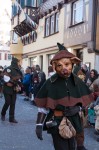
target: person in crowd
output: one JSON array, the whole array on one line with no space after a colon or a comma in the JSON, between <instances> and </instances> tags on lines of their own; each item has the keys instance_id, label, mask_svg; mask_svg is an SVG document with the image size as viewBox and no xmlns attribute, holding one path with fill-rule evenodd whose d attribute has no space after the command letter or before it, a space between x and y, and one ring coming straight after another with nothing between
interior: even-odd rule
<instances>
[{"instance_id":1,"label":"person in crowd","mask_svg":"<svg viewBox=\"0 0 99 150\"><path fill-rule=\"evenodd\" d=\"M88 79L86 84L87 84L90 90L92 91L94 99L93 97L93 101L94 100L89 106L88 111L88 121L89 125L94 126L95 126L95 120L96 116L94 108L94 104L96 100L97 96L96 92L94 92L94 82L97 80L98 76L98 72L94 69L93 68L90 72L90 75Z\"/></svg>"},{"instance_id":2,"label":"person in crowd","mask_svg":"<svg viewBox=\"0 0 99 150\"><path fill-rule=\"evenodd\" d=\"M42 86L46 80L46 76L44 72L42 71L41 70L39 65L36 65L36 69L35 67L37 74L38 72L39 82L40 85L38 86L42 87Z\"/></svg>"},{"instance_id":3,"label":"person in crowd","mask_svg":"<svg viewBox=\"0 0 99 150\"><path fill-rule=\"evenodd\" d=\"M31 77L31 91L32 99L31 104L35 105L34 99L36 96L39 90L42 86L46 80L46 76L44 72L42 71L41 70L39 65L35 65L37 66L33 66L32 70L33 70Z\"/></svg>"},{"instance_id":4,"label":"person in crowd","mask_svg":"<svg viewBox=\"0 0 99 150\"><path fill-rule=\"evenodd\" d=\"M88 78L90 73L89 73L87 65L83 64L84 65L77 64L74 66L73 73L75 74L80 78L84 81L82 82L85 82L85 84Z\"/></svg>"},{"instance_id":5,"label":"person in crowd","mask_svg":"<svg viewBox=\"0 0 99 150\"><path fill-rule=\"evenodd\" d=\"M88 68L86 64L82 64L81 69L82 73L83 72L85 76L85 81L84 82L86 83L90 75L90 70L89 72Z\"/></svg>"},{"instance_id":6,"label":"person in crowd","mask_svg":"<svg viewBox=\"0 0 99 150\"><path fill-rule=\"evenodd\" d=\"M54 71L52 66L49 66L48 69L48 78L49 78L56 72Z\"/></svg>"},{"instance_id":7,"label":"person in crowd","mask_svg":"<svg viewBox=\"0 0 99 150\"><path fill-rule=\"evenodd\" d=\"M81 65L78 63L79 64L75 64L74 63L72 72L76 75L77 75L78 71L81 70Z\"/></svg>"},{"instance_id":8,"label":"person in crowd","mask_svg":"<svg viewBox=\"0 0 99 150\"><path fill-rule=\"evenodd\" d=\"M80 59L78 58L73 54L67 51L67 50L64 46L59 43L57 43L59 50L50 62L54 69L55 69L56 73L49 78L43 85L41 89L39 91L34 101L35 101L37 108L38 106L38 111L36 125L36 133L37 137L41 140L43 140L42 133L43 130L47 130L47 132L51 134L52 137L55 150L75 150L75 138L73 137L69 139L64 139L59 133L59 128L60 123L64 116L65 116L70 120L76 131L77 149L78 150L84 150L86 149L83 144L84 144L83 133L83 129L82 124L79 113L83 106L84 107L85 107L93 100L91 92L86 84L80 79L75 75L72 72L73 66L74 64L79 62L80 64Z\"/></svg>"},{"instance_id":9,"label":"person in crowd","mask_svg":"<svg viewBox=\"0 0 99 150\"><path fill-rule=\"evenodd\" d=\"M30 89L31 79L31 70L28 66L25 71L25 75L24 75L22 83L23 83L24 90L25 94L25 96L24 100L27 101L29 100Z\"/></svg>"},{"instance_id":10,"label":"person in crowd","mask_svg":"<svg viewBox=\"0 0 99 150\"><path fill-rule=\"evenodd\" d=\"M4 67L0 66L0 98L4 97L3 96L3 90L2 92L3 88L3 68Z\"/></svg>"},{"instance_id":11,"label":"person in crowd","mask_svg":"<svg viewBox=\"0 0 99 150\"><path fill-rule=\"evenodd\" d=\"M39 90L40 90L39 77L37 72L34 72L33 76L32 81L31 93L33 96L33 100L32 98L31 104L35 105L34 99L36 96Z\"/></svg>"},{"instance_id":12,"label":"person in crowd","mask_svg":"<svg viewBox=\"0 0 99 150\"><path fill-rule=\"evenodd\" d=\"M93 87L94 99L95 100L94 104L94 108L96 116L95 123L95 133L97 136L97 140L99 143L99 74L98 77L93 83Z\"/></svg>"},{"instance_id":13,"label":"person in crowd","mask_svg":"<svg viewBox=\"0 0 99 150\"><path fill-rule=\"evenodd\" d=\"M19 87L18 84L19 80L22 76L22 74L19 68L19 65L20 63L18 59L14 57L12 57L11 65L8 67L4 69L3 74L4 75L3 78L4 79L3 90L5 101L5 102L2 109L1 114L1 120L4 121L5 119L6 112L9 107L9 122L16 123L17 123L17 120L15 118L15 108L16 98L16 94L20 89L17 88Z\"/></svg>"},{"instance_id":14,"label":"person in crowd","mask_svg":"<svg viewBox=\"0 0 99 150\"><path fill-rule=\"evenodd\" d=\"M93 69L90 71L90 75L86 83L90 89L91 90L93 91L93 82L98 78L98 74L97 70Z\"/></svg>"}]
</instances>

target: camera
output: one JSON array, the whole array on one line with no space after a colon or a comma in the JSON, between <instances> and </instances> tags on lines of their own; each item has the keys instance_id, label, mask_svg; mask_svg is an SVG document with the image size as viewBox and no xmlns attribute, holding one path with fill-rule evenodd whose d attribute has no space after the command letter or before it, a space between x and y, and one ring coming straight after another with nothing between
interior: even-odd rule
<instances>
[{"instance_id":1,"label":"camera","mask_svg":"<svg viewBox=\"0 0 99 150\"><path fill-rule=\"evenodd\" d=\"M46 123L46 127L49 128L56 126L57 126L57 122L53 120L48 121Z\"/></svg>"}]
</instances>

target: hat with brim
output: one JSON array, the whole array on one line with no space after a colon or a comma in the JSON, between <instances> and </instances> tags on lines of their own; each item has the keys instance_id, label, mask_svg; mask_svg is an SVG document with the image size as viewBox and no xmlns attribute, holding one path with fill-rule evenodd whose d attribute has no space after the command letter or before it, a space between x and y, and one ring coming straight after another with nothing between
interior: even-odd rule
<instances>
[{"instance_id":1,"label":"hat with brim","mask_svg":"<svg viewBox=\"0 0 99 150\"><path fill-rule=\"evenodd\" d=\"M52 59L50 63L52 65L53 62L57 60L59 60L63 58L70 58L72 63L75 64L79 63L82 61L80 59L73 54L68 51L64 46L59 43L57 43L57 44L59 48L59 50Z\"/></svg>"}]
</instances>

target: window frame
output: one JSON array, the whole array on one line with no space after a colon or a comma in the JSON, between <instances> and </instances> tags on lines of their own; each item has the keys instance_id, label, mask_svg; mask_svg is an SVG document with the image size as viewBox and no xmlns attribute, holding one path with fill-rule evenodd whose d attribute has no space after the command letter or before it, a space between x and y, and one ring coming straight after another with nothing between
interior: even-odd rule
<instances>
[{"instance_id":1,"label":"window frame","mask_svg":"<svg viewBox=\"0 0 99 150\"><path fill-rule=\"evenodd\" d=\"M56 12L54 13L49 16L45 18L45 28L44 37L47 37L55 34L59 32L59 12ZM49 20L49 27L48 28L49 34L47 34L46 30L47 32L47 30L46 26L47 27L46 21L47 23L48 18ZM58 26L58 30L56 30L56 17L58 13L58 24L57 22ZM51 19L54 15L54 19L52 20L54 20L53 27L53 32L50 31L52 31L51 26L52 25L51 22L52 24Z\"/></svg>"},{"instance_id":2,"label":"window frame","mask_svg":"<svg viewBox=\"0 0 99 150\"><path fill-rule=\"evenodd\" d=\"M7 54L7 56L8 60L12 60L12 55L11 54Z\"/></svg>"},{"instance_id":3,"label":"window frame","mask_svg":"<svg viewBox=\"0 0 99 150\"><path fill-rule=\"evenodd\" d=\"M72 5L71 18L71 26L75 26L76 25L84 22L84 0L82 0L82 5L79 5L79 8L78 7L74 8L73 8L75 4L79 3L80 1L77 0L73 2ZM80 8L82 7L82 12L79 13L82 13L82 17L81 15L82 19L80 18L82 20L78 20L80 21L76 23L76 18L75 20L76 17L74 19L74 11L76 11L76 15L77 17L77 9L79 12L79 9L81 10Z\"/></svg>"},{"instance_id":4,"label":"window frame","mask_svg":"<svg viewBox=\"0 0 99 150\"><path fill-rule=\"evenodd\" d=\"M55 32L59 32L59 13L58 11L55 15ZM58 15L58 19L57 17ZM57 31L56 29L57 27ZM57 23L57 21L58 21L58 22ZM57 24L58 24L58 25L57 26Z\"/></svg>"}]
</instances>

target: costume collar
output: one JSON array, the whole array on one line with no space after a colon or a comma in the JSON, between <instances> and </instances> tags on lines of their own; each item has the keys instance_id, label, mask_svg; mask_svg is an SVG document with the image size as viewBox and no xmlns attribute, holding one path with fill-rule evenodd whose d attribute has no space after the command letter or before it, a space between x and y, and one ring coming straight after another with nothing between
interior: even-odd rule
<instances>
[{"instance_id":1,"label":"costume collar","mask_svg":"<svg viewBox=\"0 0 99 150\"><path fill-rule=\"evenodd\" d=\"M56 73L50 77L51 84L52 83L53 83L59 78L61 77ZM69 78L71 78L75 86L77 84L78 82L77 78L78 80L77 76L72 73L71 74ZM63 79L64 79L64 78L63 77Z\"/></svg>"}]
</instances>

